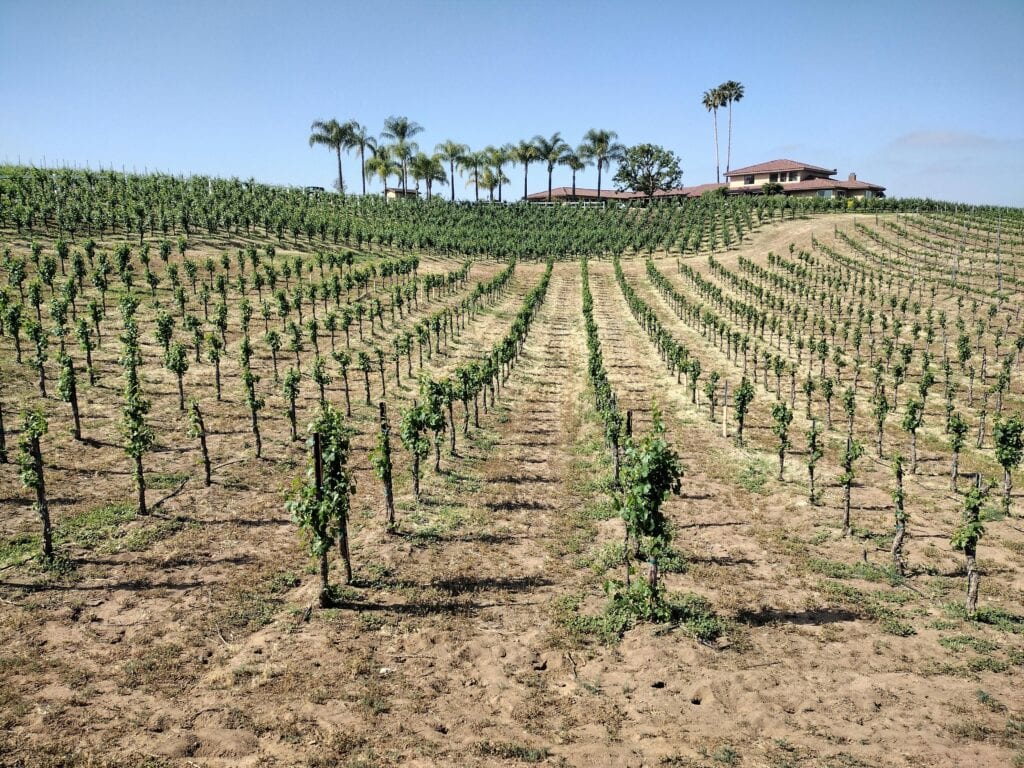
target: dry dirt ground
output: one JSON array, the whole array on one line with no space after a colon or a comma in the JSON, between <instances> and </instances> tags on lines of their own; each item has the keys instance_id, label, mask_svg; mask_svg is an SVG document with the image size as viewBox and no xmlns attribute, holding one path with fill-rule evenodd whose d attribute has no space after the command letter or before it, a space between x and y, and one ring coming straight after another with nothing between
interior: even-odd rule
<instances>
[{"instance_id":1,"label":"dry dirt ground","mask_svg":"<svg viewBox=\"0 0 1024 768\"><path fill-rule=\"evenodd\" d=\"M133 498L128 463L117 443L116 410L121 385L112 338L98 354L100 383L83 391L85 444L69 438L65 404L50 398L46 469L63 568L47 571L31 559L37 522L13 464L0 465L0 568L0 764L16 766L481 766L527 764L579 766L1004 766L1024 764L1024 702L1021 698L1024 529L1019 516L992 520L980 547L982 601L1002 622L970 622L961 615L963 563L948 543L960 503L947 488L940 432L922 441L923 474L908 483L910 579L894 584L882 575L892 518L888 462L866 458L853 499L858 536L842 537L835 432L829 434L823 505L807 503L800 405L786 477L778 482L763 389L751 416L747 446L739 449L669 375L628 309L607 262L590 263L594 309L611 383L643 432L656 400L686 469L682 495L667 502L680 563L666 578L670 590L703 596L724 624L722 637L701 643L683 626L639 624L615 639L594 631L606 599L602 585L621 574L615 551L622 534L606 494L610 469L587 379L579 263L558 263L521 359L478 428L457 436L457 457L442 456L442 474L425 471L423 500L414 502L404 451L396 446L399 533L384 532L381 489L368 464L376 409L364 405L361 373L350 374L357 439L353 535L354 585L340 589L337 607L309 611L318 590L312 563L282 502L305 470L305 446L289 441L283 398L272 383L269 358L257 351L269 404L263 414L264 458L256 460L236 368L237 338L228 342L224 402L215 403L210 365L192 363L185 389L205 403L214 467L212 488L203 488L196 445L185 434L173 377L159 367L160 351L144 327L147 393L153 400L158 447L148 460L152 516L140 519L123 505ZM424 365L432 372L448 371L500 339L544 266L521 263L511 286ZM710 366L739 381L724 356L676 318L644 276L643 261L626 261L626 276L671 331ZM833 229L831 217L766 226L741 248L719 257L732 266L740 253L758 260ZM18 406L37 401L33 374L14 364L9 337L0 341L0 392L9 431ZM387 367L387 397L393 417L415 396L403 364L401 385ZM471 284L496 273L501 265L480 262L471 269ZM455 269L456 260L424 258L423 272ZM317 396L306 379L301 414L312 414ZM682 291L674 256L657 261ZM328 390L333 403L344 402L337 379ZM421 308L420 317L459 296ZM985 462L968 451L964 464Z\"/></svg>"}]
</instances>

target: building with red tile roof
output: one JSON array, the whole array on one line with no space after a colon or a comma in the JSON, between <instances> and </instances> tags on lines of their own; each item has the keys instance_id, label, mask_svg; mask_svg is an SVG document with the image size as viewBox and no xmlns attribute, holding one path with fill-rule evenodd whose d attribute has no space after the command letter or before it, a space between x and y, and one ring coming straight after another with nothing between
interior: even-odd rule
<instances>
[{"instance_id":1,"label":"building with red tile roof","mask_svg":"<svg viewBox=\"0 0 1024 768\"><path fill-rule=\"evenodd\" d=\"M885 188L879 185L857 180L856 174L851 173L845 181L830 178L838 171L786 159L780 159L731 170L726 173L729 194L755 193L762 193L765 184L779 184L784 195L832 197L848 197L867 198L884 196Z\"/></svg>"},{"instance_id":2,"label":"building with red tile roof","mask_svg":"<svg viewBox=\"0 0 1024 768\"><path fill-rule=\"evenodd\" d=\"M885 187L860 180L852 172L845 181L832 178L838 171L787 159L780 159L732 170L726 173L727 184L705 184L656 191L653 197L657 199L694 198L713 190L724 189L727 194L763 194L765 184L779 184L783 195L802 196L871 198L884 196ZM647 198L643 193L602 189L599 197L597 189L578 187L562 187L551 188L551 203L577 203L642 200ZM527 202L548 202L548 191L544 190L527 196Z\"/></svg>"}]
</instances>

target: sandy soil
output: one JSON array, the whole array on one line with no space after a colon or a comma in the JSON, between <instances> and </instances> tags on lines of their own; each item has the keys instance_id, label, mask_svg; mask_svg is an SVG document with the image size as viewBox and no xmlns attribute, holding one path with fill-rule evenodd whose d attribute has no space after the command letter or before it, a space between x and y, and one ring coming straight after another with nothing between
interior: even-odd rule
<instances>
[{"instance_id":1,"label":"sandy soil","mask_svg":"<svg viewBox=\"0 0 1024 768\"><path fill-rule=\"evenodd\" d=\"M0 465L5 563L0 573L0 764L16 766L391 766L547 764L574 766L1005 766L1024 761L1024 706L1021 702L1024 535L1019 517L992 520L981 546L982 604L1010 616L1002 625L967 621L955 611L962 598L963 564L948 542L959 508L945 481L946 461L938 434L921 442L923 473L908 484L910 579L896 586L879 577L892 524L888 462L865 459L854 498L858 536L843 538L835 453L840 433L830 433L822 506L807 503L801 394L788 471L778 483L764 392L759 390L744 449L691 403L628 311L608 263L591 262L591 285L608 375L641 432L656 400L687 470L682 495L667 502L684 566L666 576L671 590L703 595L727 625L723 638L704 645L680 627L639 625L613 643L578 632L577 614L597 615L606 601L602 584L622 570L609 556L622 534L604 492L610 467L588 389L578 263L556 264L546 300L496 407L481 415L481 428L457 436L458 457L443 456L441 474L425 473L423 500L415 503L403 450L395 447L400 533L384 533L382 491L368 464L377 409L364 405L361 373L350 373L357 440L353 555L357 579L332 610L313 609L317 578L282 501L305 467L304 446L289 440L283 399L273 386L269 357L259 357L269 403L263 415L264 458L256 461L237 375L237 338L224 358L225 399L215 402L210 365L193 363L185 388L204 402L215 469L213 487L202 487L196 447L185 435L173 377L159 367L160 351L146 327L146 381L160 446L149 459L151 519L122 512L103 525L93 511L132 498L129 466L117 443L115 408L120 388L113 337L99 353L100 384L84 390L84 445L68 437L65 405L50 398L51 430L44 443L59 548L73 565L63 572L44 571L15 545L38 527L13 465ZM501 338L543 266L522 263L510 288L425 365L432 372L446 372ZM732 266L740 253L758 259L832 231L835 221L825 217L770 225L721 259ZM740 380L734 366L679 320L644 277L642 260L623 263L631 284L705 364ZM0 379L8 429L15 405L38 401L30 369L14 365L6 337L0 340ZM392 419L415 395L403 364L401 387L386 367ZM456 260L425 259L424 271L454 270ZM474 264L471 283L494 274L502 265ZM315 408L315 386L304 382L302 414ZM423 306L416 317L459 299L464 292ZM684 289L670 257L658 263ZM329 398L344 402L337 379Z\"/></svg>"}]
</instances>

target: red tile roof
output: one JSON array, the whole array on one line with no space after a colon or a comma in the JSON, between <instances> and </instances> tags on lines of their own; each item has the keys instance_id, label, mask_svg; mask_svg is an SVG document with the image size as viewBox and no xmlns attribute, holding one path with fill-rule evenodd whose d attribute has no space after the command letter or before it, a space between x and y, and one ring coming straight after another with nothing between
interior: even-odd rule
<instances>
[{"instance_id":1,"label":"red tile roof","mask_svg":"<svg viewBox=\"0 0 1024 768\"><path fill-rule=\"evenodd\" d=\"M827 169L787 159L780 159L728 171L726 177L750 175L787 171L809 171L820 174L833 175L837 173L837 169Z\"/></svg>"},{"instance_id":2,"label":"red tile roof","mask_svg":"<svg viewBox=\"0 0 1024 768\"><path fill-rule=\"evenodd\" d=\"M710 183L686 187L675 188L668 190L659 190L654 193L654 197L699 197L704 192L728 186L726 184Z\"/></svg>"},{"instance_id":3,"label":"red tile roof","mask_svg":"<svg viewBox=\"0 0 1024 768\"><path fill-rule=\"evenodd\" d=\"M885 187L858 180L842 180L817 178L784 185L784 193L788 194L793 192L806 191L813 191L831 189L884 191Z\"/></svg>"},{"instance_id":4,"label":"red tile roof","mask_svg":"<svg viewBox=\"0 0 1024 768\"><path fill-rule=\"evenodd\" d=\"M727 186L723 184L710 183L688 187L680 187L667 190L659 190L654 193L654 197L660 198L667 197L699 197L703 192ZM641 192L624 191L620 192L613 189L601 189L601 198L611 200L623 200L643 199L647 196ZM552 187L551 194L553 201L572 197L572 187ZM597 190L592 188L576 187L576 198L597 199ZM530 201L547 201L547 189L528 195L526 199Z\"/></svg>"},{"instance_id":5,"label":"red tile roof","mask_svg":"<svg viewBox=\"0 0 1024 768\"><path fill-rule=\"evenodd\" d=\"M631 192L619 192L614 189L602 189L600 193L602 199L631 199L637 195ZM551 194L552 199L562 199L573 196L573 191L571 186L552 187ZM598 193L596 189L576 186L575 196L579 198L597 198ZM546 189L541 191L529 194L526 199L532 201L547 201L548 193Z\"/></svg>"}]
</instances>

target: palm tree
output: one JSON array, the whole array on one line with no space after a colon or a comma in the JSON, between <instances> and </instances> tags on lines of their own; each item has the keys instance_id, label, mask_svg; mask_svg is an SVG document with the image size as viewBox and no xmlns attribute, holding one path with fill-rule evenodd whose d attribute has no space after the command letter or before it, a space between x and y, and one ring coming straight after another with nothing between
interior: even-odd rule
<instances>
[{"instance_id":1,"label":"palm tree","mask_svg":"<svg viewBox=\"0 0 1024 768\"><path fill-rule=\"evenodd\" d=\"M395 160L392 147L387 145L378 145L372 149L372 156L366 163L367 169L378 176L382 183L383 195L386 203L387 178L392 175L401 176L402 168L399 163Z\"/></svg>"},{"instance_id":2,"label":"palm tree","mask_svg":"<svg viewBox=\"0 0 1024 768\"><path fill-rule=\"evenodd\" d=\"M384 123L384 129L381 133L381 137L392 141L396 150L395 156L401 160L402 170L402 181L403 189L407 188L408 168L408 161L418 148L415 142L408 141L414 136L425 130L419 124L403 116L389 116Z\"/></svg>"},{"instance_id":3,"label":"palm tree","mask_svg":"<svg viewBox=\"0 0 1024 768\"><path fill-rule=\"evenodd\" d=\"M435 151L442 161L449 163L449 173L451 184L451 201L454 202L455 198L455 167L457 163L461 163L462 158L470 151L467 145L458 143L449 139L435 147Z\"/></svg>"},{"instance_id":4,"label":"palm tree","mask_svg":"<svg viewBox=\"0 0 1024 768\"><path fill-rule=\"evenodd\" d=\"M427 201L432 197L432 186L435 181L443 183L447 181L448 177L443 167L441 156L437 154L429 156L422 152L418 152L412 159L410 169L415 180L425 182Z\"/></svg>"},{"instance_id":5,"label":"palm tree","mask_svg":"<svg viewBox=\"0 0 1024 768\"><path fill-rule=\"evenodd\" d=\"M727 178L730 169L731 155L731 136L732 114L732 104L741 100L744 95L744 87L739 81L729 80L719 86L718 90L721 94L724 101L728 106L729 111L728 126L727 159Z\"/></svg>"},{"instance_id":6,"label":"palm tree","mask_svg":"<svg viewBox=\"0 0 1024 768\"><path fill-rule=\"evenodd\" d=\"M601 199L602 170L610 170L611 163L620 161L625 149L623 145L616 142L618 136L616 132L602 129L591 129L584 135L584 142L579 149L582 159L594 161L598 171L597 199Z\"/></svg>"},{"instance_id":7,"label":"palm tree","mask_svg":"<svg viewBox=\"0 0 1024 768\"><path fill-rule=\"evenodd\" d=\"M576 176L577 172L583 170L590 162L584 159L583 146L575 150L570 150L565 153L561 159L561 163L572 169L572 195L575 199L576 193Z\"/></svg>"},{"instance_id":8,"label":"palm tree","mask_svg":"<svg viewBox=\"0 0 1024 768\"><path fill-rule=\"evenodd\" d=\"M494 189L498 186L499 182L498 176L493 168L489 166L485 166L480 175L479 184L488 191L490 202L494 202Z\"/></svg>"},{"instance_id":9,"label":"palm tree","mask_svg":"<svg viewBox=\"0 0 1024 768\"><path fill-rule=\"evenodd\" d=\"M334 150L337 156L338 174L338 191L344 195L344 188L341 157L341 151L349 145L349 124L339 124L337 120L333 118L325 121L321 120L314 121L311 126L312 133L309 138L309 146L322 145Z\"/></svg>"},{"instance_id":10,"label":"palm tree","mask_svg":"<svg viewBox=\"0 0 1024 768\"><path fill-rule=\"evenodd\" d=\"M461 171L470 173L471 177L467 182L466 187L473 185L475 190L475 201L479 202L480 174L480 167L486 165L487 159L483 152L468 152L458 161Z\"/></svg>"},{"instance_id":11,"label":"palm tree","mask_svg":"<svg viewBox=\"0 0 1024 768\"><path fill-rule=\"evenodd\" d=\"M511 158L510 155L511 147L507 145L497 147L488 145L483 151L486 155L489 166L493 169L493 178L497 180L498 198L498 202L502 202L502 184L508 181L507 177L503 171L503 166L509 162Z\"/></svg>"},{"instance_id":12,"label":"palm tree","mask_svg":"<svg viewBox=\"0 0 1024 768\"><path fill-rule=\"evenodd\" d=\"M376 146L376 139L368 133L366 127L354 120L348 122L349 132L348 148L358 148L360 156L362 183L362 194L366 195L366 165L365 152L367 148L373 150Z\"/></svg>"},{"instance_id":13,"label":"palm tree","mask_svg":"<svg viewBox=\"0 0 1024 768\"><path fill-rule=\"evenodd\" d=\"M559 163L566 152L570 150L569 145L560 137L560 132L556 132L549 139L539 135L534 137L533 142L537 149L540 159L547 162L548 178L548 192L547 201L551 202L552 175L555 165Z\"/></svg>"},{"instance_id":14,"label":"palm tree","mask_svg":"<svg viewBox=\"0 0 1024 768\"><path fill-rule=\"evenodd\" d=\"M510 152L510 158L514 163L522 165L524 170L524 190L523 199L525 200L528 195L528 188L527 184L528 176L528 167L530 163L539 159L539 154L535 145L526 141L520 141L517 145L512 148Z\"/></svg>"},{"instance_id":15,"label":"palm tree","mask_svg":"<svg viewBox=\"0 0 1024 768\"><path fill-rule=\"evenodd\" d=\"M704 92L702 102L705 107L708 111L713 113L714 123L715 148L716 164L716 183L720 183L719 142L718 144L717 121L717 111L725 102L722 92L720 88L715 88Z\"/></svg>"}]
</instances>

